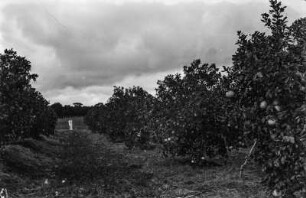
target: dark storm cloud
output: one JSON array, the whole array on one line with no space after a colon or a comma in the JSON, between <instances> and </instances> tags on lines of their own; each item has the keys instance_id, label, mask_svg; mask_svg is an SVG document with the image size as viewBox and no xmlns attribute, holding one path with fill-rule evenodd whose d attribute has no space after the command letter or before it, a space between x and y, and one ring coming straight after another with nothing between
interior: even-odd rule
<instances>
[{"instance_id":1,"label":"dark storm cloud","mask_svg":"<svg viewBox=\"0 0 306 198\"><path fill-rule=\"evenodd\" d=\"M129 76L143 76L160 72L175 70L197 58L201 58L203 62L217 63L219 66L231 63L231 55L235 52L236 31L240 30L251 33L255 30L264 30L260 20L260 14L268 10L268 2L262 1L239 3L222 2L216 3L206 3L198 1L193 1L167 5L160 2L153 3L145 2L129 2L118 4L99 1L33 1L8 2L2 9L2 17L0 29L3 42L1 47L13 48L25 55L33 62L33 70L41 75L37 86L42 90L62 89L66 87L81 88L92 86L102 86L111 85ZM294 19L301 16L290 7L287 11L289 16Z\"/></svg>"}]
</instances>

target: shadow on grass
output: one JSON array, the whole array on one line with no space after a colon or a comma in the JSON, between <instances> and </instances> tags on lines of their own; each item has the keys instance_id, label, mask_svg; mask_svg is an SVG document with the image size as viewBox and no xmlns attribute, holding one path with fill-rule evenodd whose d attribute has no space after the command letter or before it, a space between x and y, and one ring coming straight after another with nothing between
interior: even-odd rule
<instances>
[{"instance_id":1,"label":"shadow on grass","mask_svg":"<svg viewBox=\"0 0 306 198\"><path fill-rule=\"evenodd\" d=\"M142 172L138 167L129 166L126 159L122 154L116 153L110 150L101 142L93 142L88 132L65 131L61 140L64 146L63 147L59 157L60 159L56 167L55 173L57 182L53 184L59 195L66 196L87 196L105 196L108 194L126 195L126 197L155 197L156 195L155 191L151 187L150 183L151 183L152 174Z\"/></svg>"}]
</instances>

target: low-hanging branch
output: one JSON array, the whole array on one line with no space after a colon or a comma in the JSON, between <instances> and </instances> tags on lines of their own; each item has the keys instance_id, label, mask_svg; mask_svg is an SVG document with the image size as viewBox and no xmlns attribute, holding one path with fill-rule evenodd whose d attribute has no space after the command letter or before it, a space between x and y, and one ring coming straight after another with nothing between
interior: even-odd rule
<instances>
[{"instance_id":1,"label":"low-hanging branch","mask_svg":"<svg viewBox=\"0 0 306 198\"><path fill-rule=\"evenodd\" d=\"M253 144L248 154L245 159L244 163L241 165L240 170L240 175L239 173L241 179L242 177L242 175L244 167L245 167L250 159L255 147L257 143L257 139L255 139Z\"/></svg>"}]
</instances>

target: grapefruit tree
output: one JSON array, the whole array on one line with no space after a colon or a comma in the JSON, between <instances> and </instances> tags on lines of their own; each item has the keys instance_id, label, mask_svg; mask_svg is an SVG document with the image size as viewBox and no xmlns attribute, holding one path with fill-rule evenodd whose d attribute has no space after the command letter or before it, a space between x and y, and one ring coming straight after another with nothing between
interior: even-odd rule
<instances>
[{"instance_id":1,"label":"grapefruit tree","mask_svg":"<svg viewBox=\"0 0 306 198\"><path fill-rule=\"evenodd\" d=\"M241 111L244 124L251 132L249 135L258 141L255 158L262 166L263 170L266 174L265 180L272 189L275 196L290 197L297 196L297 192L301 193L305 191L305 147L302 141L302 136L305 135L305 113L306 107L305 98L306 94L305 87L305 65L303 65L303 47L305 43L305 36L303 40L295 27L290 28L287 24L287 19L284 15L285 8L276 0L270 0L271 8L268 14L262 14L262 21L270 31L270 34L262 33L257 31L249 37L238 31L238 48L233 58L233 71L231 74L235 80L235 86L232 87L239 98L236 103L245 108Z\"/></svg>"},{"instance_id":2,"label":"grapefruit tree","mask_svg":"<svg viewBox=\"0 0 306 198\"><path fill-rule=\"evenodd\" d=\"M5 50L3 54L0 54L0 108L1 106L0 115L0 124L1 128L0 139L0 143L3 143L18 140L25 137L38 137L40 133L47 135L54 132L54 129L56 120L54 112L48 107L48 102L44 99L42 95L31 86L31 82L35 81L38 76L39 75L30 73L31 67L30 62L24 57L18 56L16 51L11 50Z\"/></svg>"},{"instance_id":3,"label":"grapefruit tree","mask_svg":"<svg viewBox=\"0 0 306 198\"><path fill-rule=\"evenodd\" d=\"M227 157L227 148L236 144L239 140L239 128L233 118L229 121L229 114L236 112L235 106L231 104L231 99L236 96L233 91L226 92L224 85L231 81L227 77L223 76L217 67L213 64L201 64L200 60L196 60L190 64L192 65L183 67L183 75L179 74L171 75L166 76L163 81L158 81L157 96L157 102L155 106L154 119L152 122L156 123L155 131L157 131L159 140L163 145L165 154L175 156L187 156L191 158L191 162L195 164L201 164L206 162L217 156ZM225 95L230 99L224 98Z\"/></svg>"}]
</instances>

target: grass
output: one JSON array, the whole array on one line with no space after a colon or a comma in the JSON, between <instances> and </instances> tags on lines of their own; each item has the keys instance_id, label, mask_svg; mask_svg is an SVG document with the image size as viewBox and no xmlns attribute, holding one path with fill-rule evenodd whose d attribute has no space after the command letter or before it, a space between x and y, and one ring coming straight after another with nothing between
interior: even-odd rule
<instances>
[{"instance_id":1,"label":"grass","mask_svg":"<svg viewBox=\"0 0 306 198\"><path fill-rule=\"evenodd\" d=\"M154 175L153 179L158 187L158 189L163 197L232 197L238 198L241 197L256 197L260 198L267 197L267 190L260 183L259 169L253 164L249 164L244 174L244 179L239 178L239 168L243 161L245 155L245 151L241 151L232 153L230 161L227 165L220 167L193 167L188 164L183 163L182 159L164 159L155 151L149 151L145 152L141 151L135 152L136 151L130 153L130 158L136 158L143 157L146 165L142 168L146 171L150 172Z\"/></svg>"},{"instance_id":2,"label":"grass","mask_svg":"<svg viewBox=\"0 0 306 198\"><path fill-rule=\"evenodd\" d=\"M57 120L56 130L69 130L69 126L68 121L71 120L72 120L73 124L73 129L76 130L84 129L88 129L88 128L84 123L84 118L82 117L70 117L66 118L62 118Z\"/></svg>"},{"instance_id":3,"label":"grass","mask_svg":"<svg viewBox=\"0 0 306 198\"><path fill-rule=\"evenodd\" d=\"M151 150L147 151L138 149L129 150L123 143L112 143L103 135L91 133L84 124L82 118L73 118L73 120L79 128L72 131L67 130L65 124L68 119L62 119L58 121L57 131L53 139L61 142L62 146L59 153L59 159L55 165L54 176L47 175L44 177L36 180L32 180L24 178L24 183L17 193L11 193L11 197L93 197L131 197L192 198L268 198L268 191L260 182L261 178L259 169L252 163L248 164L245 170L243 179L239 177L239 168L243 161L246 154L246 150L235 151L231 153L229 162L225 166L213 167L193 167L183 158L164 158L159 149Z\"/></svg>"}]
</instances>

